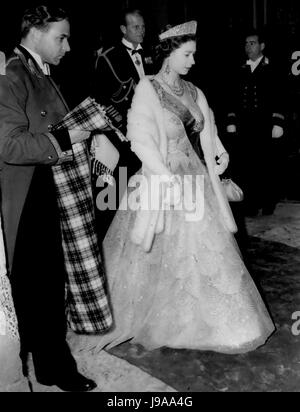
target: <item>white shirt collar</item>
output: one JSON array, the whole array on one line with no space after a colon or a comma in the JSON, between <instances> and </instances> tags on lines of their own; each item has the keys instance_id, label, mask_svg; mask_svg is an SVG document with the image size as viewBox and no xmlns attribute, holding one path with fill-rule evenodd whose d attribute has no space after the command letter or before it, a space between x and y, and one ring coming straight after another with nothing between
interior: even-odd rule
<instances>
[{"instance_id":1,"label":"white shirt collar","mask_svg":"<svg viewBox=\"0 0 300 412\"><path fill-rule=\"evenodd\" d=\"M251 66L252 73L255 70L260 63L264 57L264 55L263 55L255 61L250 60L252 59L247 60L246 64Z\"/></svg>"},{"instance_id":2,"label":"white shirt collar","mask_svg":"<svg viewBox=\"0 0 300 412\"><path fill-rule=\"evenodd\" d=\"M49 65L45 63L45 64L43 63L41 58L39 54L36 53L27 47L22 44L20 45L29 52L32 56L38 65L45 75L50 75L50 69Z\"/></svg>"},{"instance_id":3,"label":"white shirt collar","mask_svg":"<svg viewBox=\"0 0 300 412\"><path fill-rule=\"evenodd\" d=\"M124 37L122 40L122 42L126 47L131 49L134 50L133 44L125 39ZM142 48L141 44L139 44L136 49L137 50L142 49Z\"/></svg>"}]
</instances>

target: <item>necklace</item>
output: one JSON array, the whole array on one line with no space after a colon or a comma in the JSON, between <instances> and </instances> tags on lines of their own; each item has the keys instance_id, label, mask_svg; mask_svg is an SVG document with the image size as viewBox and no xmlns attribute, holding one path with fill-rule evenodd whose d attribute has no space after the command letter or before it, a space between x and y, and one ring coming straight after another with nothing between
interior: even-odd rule
<instances>
[{"instance_id":1,"label":"necklace","mask_svg":"<svg viewBox=\"0 0 300 412\"><path fill-rule=\"evenodd\" d=\"M167 82L165 80L162 75L161 77L160 77L162 81L172 92L174 94L179 97L182 97L184 93L184 87L183 82L180 77L179 80L178 85L171 85Z\"/></svg>"}]
</instances>

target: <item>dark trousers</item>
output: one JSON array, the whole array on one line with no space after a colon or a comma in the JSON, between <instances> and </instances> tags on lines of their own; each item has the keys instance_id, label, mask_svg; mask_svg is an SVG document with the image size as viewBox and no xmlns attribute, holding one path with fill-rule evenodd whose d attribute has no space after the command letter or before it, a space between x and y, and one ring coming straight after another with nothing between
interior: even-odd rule
<instances>
[{"instance_id":1,"label":"dark trousers","mask_svg":"<svg viewBox=\"0 0 300 412\"><path fill-rule=\"evenodd\" d=\"M16 312L18 319L21 344L21 358L26 359L27 352L32 352L34 365L37 378L49 378L58 374L69 373L77 370L75 361L72 356L66 341L65 290L66 273L65 273L59 217L55 188L51 168L38 165L35 170L32 181L22 214L19 226L11 275L12 291Z\"/></svg>"},{"instance_id":2,"label":"dark trousers","mask_svg":"<svg viewBox=\"0 0 300 412\"><path fill-rule=\"evenodd\" d=\"M262 116L243 121L238 134L227 137L230 142L230 164L232 177L243 190L244 194L244 205L246 213L256 212L260 209L273 210L279 200L280 194L280 181L283 165L283 157L278 150L278 144L276 140L271 138L272 129L272 125L266 123Z\"/></svg>"}]
</instances>

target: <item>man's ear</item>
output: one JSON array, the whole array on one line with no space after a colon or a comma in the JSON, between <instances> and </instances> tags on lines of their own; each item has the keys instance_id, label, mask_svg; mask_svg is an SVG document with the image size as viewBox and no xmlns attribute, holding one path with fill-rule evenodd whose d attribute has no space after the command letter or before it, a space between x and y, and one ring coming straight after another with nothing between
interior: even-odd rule
<instances>
[{"instance_id":1,"label":"man's ear","mask_svg":"<svg viewBox=\"0 0 300 412\"><path fill-rule=\"evenodd\" d=\"M125 35L127 30L126 27L127 26L122 25L121 24L120 29L123 35Z\"/></svg>"},{"instance_id":2,"label":"man's ear","mask_svg":"<svg viewBox=\"0 0 300 412\"><path fill-rule=\"evenodd\" d=\"M264 42L262 43L261 44L261 50L263 51L264 50L266 46Z\"/></svg>"},{"instance_id":3,"label":"man's ear","mask_svg":"<svg viewBox=\"0 0 300 412\"><path fill-rule=\"evenodd\" d=\"M34 43L34 44L38 44L39 43L43 32L35 27L32 27L31 30L31 37Z\"/></svg>"}]
</instances>

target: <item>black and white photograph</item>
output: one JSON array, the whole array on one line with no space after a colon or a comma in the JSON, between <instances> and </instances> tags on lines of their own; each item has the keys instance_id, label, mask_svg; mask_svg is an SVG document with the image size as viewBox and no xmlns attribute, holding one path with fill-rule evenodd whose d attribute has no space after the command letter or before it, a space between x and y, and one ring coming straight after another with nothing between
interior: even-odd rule
<instances>
[{"instance_id":1,"label":"black and white photograph","mask_svg":"<svg viewBox=\"0 0 300 412\"><path fill-rule=\"evenodd\" d=\"M100 407L119 407L133 410L165 407L190 408L197 405L198 393L300 392L300 2L296 0L87 0L81 3L68 0L18 0L1 4L0 51L0 392L82 392L101 393Z\"/></svg>"}]
</instances>

